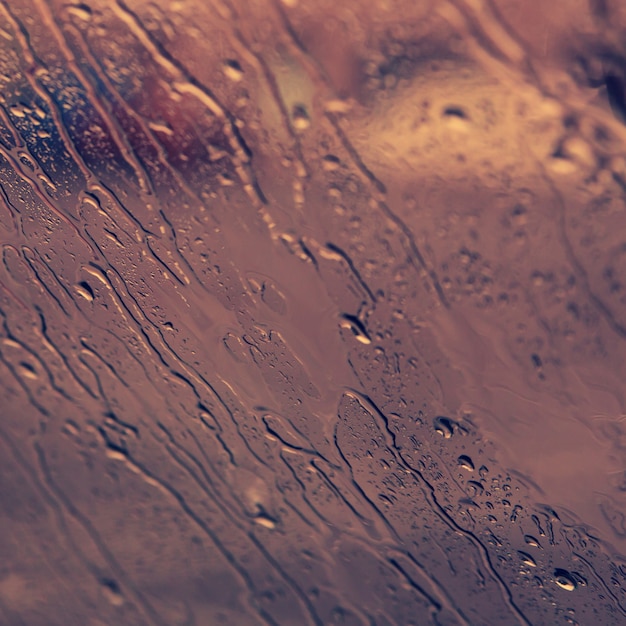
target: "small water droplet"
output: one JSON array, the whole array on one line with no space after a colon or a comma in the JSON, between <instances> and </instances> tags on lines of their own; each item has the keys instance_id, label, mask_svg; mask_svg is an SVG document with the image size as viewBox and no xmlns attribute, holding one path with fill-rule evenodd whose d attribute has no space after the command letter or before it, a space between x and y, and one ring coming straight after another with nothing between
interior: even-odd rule
<instances>
[{"instance_id":1,"label":"small water droplet","mask_svg":"<svg viewBox=\"0 0 626 626\"><path fill-rule=\"evenodd\" d=\"M347 314L343 314L340 324L342 328L350 330L358 341L366 345L371 344L371 339L362 322L355 316Z\"/></svg>"},{"instance_id":2,"label":"small water droplet","mask_svg":"<svg viewBox=\"0 0 626 626\"><path fill-rule=\"evenodd\" d=\"M223 68L224 74L230 79L235 82L237 82L241 80L243 76L243 71L239 62L233 59L228 59L224 61Z\"/></svg>"},{"instance_id":3,"label":"small water droplet","mask_svg":"<svg viewBox=\"0 0 626 626\"><path fill-rule=\"evenodd\" d=\"M277 522L276 518L269 513L267 511L258 501L255 505L255 511L252 516L254 522L261 526L270 530L276 528Z\"/></svg>"},{"instance_id":4,"label":"small water droplet","mask_svg":"<svg viewBox=\"0 0 626 626\"><path fill-rule=\"evenodd\" d=\"M301 131L308 129L310 125L310 119L306 109L303 104L298 104L293 107L292 112L292 122L295 129Z\"/></svg>"},{"instance_id":5,"label":"small water droplet","mask_svg":"<svg viewBox=\"0 0 626 626\"><path fill-rule=\"evenodd\" d=\"M521 505L515 505L511 513L510 517L510 521L514 522L517 521L519 514L523 509Z\"/></svg>"},{"instance_id":6,"label":"small water droplet","mask_svg":"<svg viewBox=\"0 0 626 626\"><path fill-rule=\"evenodd\" d=\"M522 551L518 551L518 553L523 563L531 567L535 567L537 566L536 562L532 556L527 553Z\"/></svg>"},{"instance_id":7,"label":"small water droplet","mask_svg":"<svg viewBox=\"0 0 626 626\"><path fill-rule=\"evenodd\" d=\"M106 598L112 605L117 607L121 606L124 602L124 598L118 585L116 581L111 579L103 579L101 581L103 593Z\"/></svg>"},{"instance_id":8,"label":"small water droplet","mask_svg":"<svg viewBox=\"0 0 626 626\"><path fill-rule=\"evenodd\" d=\"M458 465L464 469L468 471L474 471L475 467L471 458L467 455L462 455L458 457Z\"/></svg>"},{"instance_id":9,"label":"small water droplet","mask_svg":"<svg viewBox=\"0 0 626 626\"><path fill-rule=\"evenodd\" d=\"M322 166L325 171L335 171L339 169L340 163L339 159L336 156L329 154L323 157Z\"/></svg>"},{"instance_id":10,"label":"small water droplet","mask_svg":"<svg viewBox=\"0 0 626 626\"><path fill-rule=\"evenodd\" d=\"M467 484L468 488L472 491L474 496L480 495L484 492L484 488L482 484L478 481L470 480Z\"/></svg>"},{"instance_id":11,"label":"small water droplet","mask_svg":"<svg viewBox=\"0 0 626 626\"><path fill-rule=\"evenodd\" d=\"M461 119L467 119L467 115L463 108L459 106L450 105L444 108L443 112L443 116L454 117Z\"/></svg>"},{"instance_id":12,"label":"small water droplet","mask_svg":"<svg viewBox=\"0 0 626 626\"><path fill-rule=\"evenodd\" d=\"M563 569L557 568L554 572L554 576L556 584L563 589L568 591L572 591L576 589L577 584L573 576L568 571Z\"/></svg>"},{"instance_id":13,"label":"small water droplet","mask_svg":"<svg viewBox=\"0 0 626 626\"><path fill-rule=\"evenodd\" d=\"M261 513L254 517L254 521L259 525L271 530L276 527L276 522L270 517L266 513Z\"/></svg>"},{"instance_id":14,"label":"small water droplet","mask_svg":"<svg viewBox=\"0 0 626 626\"><path fill-rule=\"evenodd\" d=\"M37 380L38 376L37 372L33 365L27 362L23 361L19 363L19 371L23 377L33 380Z\"/></svg>"},{"instance_id":15,"label":"small water droplet","mask_svg":"<svg viewBox=\"0 0 626 626\"><path fill-rule=\"evenodd\" d=\"M78 437L80 432L80 427L72 420L67 419L62 429L62 432L67 435L73 437Z\"/></svg>"}]
</instances>

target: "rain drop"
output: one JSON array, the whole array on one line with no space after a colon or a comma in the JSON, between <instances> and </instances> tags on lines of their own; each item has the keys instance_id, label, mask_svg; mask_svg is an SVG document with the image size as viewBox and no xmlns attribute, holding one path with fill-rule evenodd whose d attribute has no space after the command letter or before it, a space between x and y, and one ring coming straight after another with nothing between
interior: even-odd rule
<instances>
[{"instance_id":1,"label":"rain drop","mask_svg":"<svg viewBox=\"0 0 626 626\"><path fill-rule=\"evenodd\" d=\"M347 314L343 314L340 324L341 328L350 330L358 341L366 345L371 344L371 339L362 322L355 316Z\"/></svg>"},{"instance_id":2,"label":"rain drop","mask_svg":"<svg viewBox=\"0 0 626 626\"><path fill-rule=\"evenodd\" d=\"M563 589L567 591L571 591L576 590L577 584L574 578L568 571L563 569L557 568L554 573L554 578L557 585Z\"/></svg>"},{"instance_id":3,"label":"rain drop","mask_svg":"<svg viewBox=\"0 0 626 626\"><path fill-rule=\"evenodd\" d=\"M35 381L38 377L37 372L33 365L27 362L23 361L19 365L19 370L24 377Z\"/></svg>"},{"instance_id":4,"label":"rain drop","mask_svg":"<svg viewBox=\"0 0 626 626\"><path fill-rule=\"evenodd\" d=\"M474 496L480 495L484 492L484 488L482 484L480 482L471 480L467 483L468 488L472 491Z\"/></svg>"},{"instance_id":5,"label":"rain drop","mask_svg":"<svg viewBox=\"0 0 626 626\"><path fill-rule=\"evenodd\" d=\"M442 435L445 439L451 438L454 433L455 422L449 418L442 416L437 416L434 421L434 425L435 431Z\"/></svg>"},{"instance_id":6,"label":"rain drop","mask_svg":"<svg viewBox=\"0 0 626 626\"><path fill-rule=\"evenodd\" d=\"M518 551L518 553L523 563L531 567L535 567L537 566L536 562L532 556L527 553L522 551Z\"/></svg>"},{"instance_id":7,"label":"rain drop","mask_svg":"<svg viewBox=\"0 0 626 626\"><path fill-rule=\"evenodd\" d=\"M471 458L467 455L462 455L458 457L458 465L464 469L468 471L474 471L475 467Z\"/></svg>"},{"instance_id":8,"label":"rain drop","mask_svg":"<svg viewBox=\"0 0 626 626\"><path fill-rule=\"evenodd\" d=\"M299 104L294 106L292 110L292 122L295 129L301 131L308 129L310 125L310 119L306 109L303 105Z\"/></svg>"},{"instance_id":9,"label":"rain drop","mask_svg":"<svg viewBox=\"0 0 626 626\"><path fill-rule=\"evenodd\" d=\"M87 4L82 3L74 5L68 7L67 10L68 13L86 22L91 21L93 14L92 10Z\"/></svg>"},{"instance_id":10,"label":"rain drop","mask_svg":"<svg viewBox=\"0 0 626 626\"><path fill-rule=\"evenodd\" d=\"M82 281L75 286L76 292L89 302L92 302L94 299L94 292L91 286L85 281Z\"/></svg>"},{"instance_id":11,"label":"rain drop","mask_svg":"<svg viewBox=\"0 0 626 626\"><path fill-rule=\"evenodd\" d=\"M223 67L223 71L226 76L232 81L237 82L241 80L243 76L243 71L237 60L229 59L224 62Z\"/></svg>"},{"instance_id":12,"label":"rain drop","mask_svg":"<svg viewBox=\"0 0 626 626\"><path fill-rule=\"evenodd\" d=\"M323 158L322 162L322 166L325 171L336 171L340 166L340 162L338 158L334 155L328 154Z\"/></svg>"},{"instance_id":13,"label":"rain drop","mask_svg":"<svg viewBox=\"0 0 626 626\"><path fill-rule=\"evenodd\" d=\"M103 594L110 604L117 607L121 606L124 602L124 598L118 585L116 581L112 579L104 579L101 581Z\"/></svg>"}]
</instances>

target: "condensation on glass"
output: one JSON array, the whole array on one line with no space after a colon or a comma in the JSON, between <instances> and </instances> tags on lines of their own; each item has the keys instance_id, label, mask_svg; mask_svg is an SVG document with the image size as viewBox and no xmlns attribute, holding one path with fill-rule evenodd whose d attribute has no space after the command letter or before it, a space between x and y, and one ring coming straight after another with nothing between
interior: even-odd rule
<instances>
[{"instance_id":1,"label":"condensation on glass","mask_svg":"<svg viewBox=\"0 0 626 626\"><path fill-rule=\"evenodd\" d=\"M324 0L0 0L0 622L9 626L485 625L626 624L626 176L626 5L619 0L362 0L347 2Z\"/></svg>"}]
</instances>

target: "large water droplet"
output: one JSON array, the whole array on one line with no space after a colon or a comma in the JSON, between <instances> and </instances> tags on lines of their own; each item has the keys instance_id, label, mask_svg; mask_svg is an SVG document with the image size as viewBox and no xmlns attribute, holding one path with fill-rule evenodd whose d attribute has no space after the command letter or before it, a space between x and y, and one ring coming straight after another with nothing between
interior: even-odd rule
<instances>
[{"instance_id":1,"label":"large water droplet","mask_svg":"<svg viewBox=\"0 0 626 626\"><path fill-rule=\"evenodd\" d=\"M557 568L554 573L554 576L556 584L563 589L568 591L572 591L576 589L577 584L573 576L568 571L563 569Z\"/></svg>"},{"instance_id":2,"label":"large water droplet","mask_svg":"<svg viewBox=\"0 0 626 626\"><path fill-rule=\"evenodd\" d=\"M93 289L86 281L82 281L75 286L76 292L80 295L86 300L90 302L94 300L95 296Z\"/></svg>"},{"instance_id":3,"label":"large water droplet","mask_svg":"<svg viewBox=\"0 0 626 626\"><path fill-rule=\"evenodd\" d=\"M484 487L480 482L472 480L470 480L467 484L468 488L473 494L475 496L482 494L484 491Z\"/></svg>"},{"instance_id":4,"label":"large water droplet","mask_svg":"<svg viewBox=\"0 0 626 626\"><path fill-rule=\"evenodd\" d=\"M454 421L447 417L439 416L434 419L434 427L437 432L447 439L451 437L454 433L454 428L456 424Z\"/></svg>"},{"instance_id":5,"label":"large water droplet","mask_svg":"<svg viewBox=\"0 0 626 626\"><path fill-rule=\"evenodd\" d=\"M462 455L458 457L458 465L464 469L468 471L474 471L475 467L473 462L471 458L467 455Z\"/></svg>"}]
</instances>

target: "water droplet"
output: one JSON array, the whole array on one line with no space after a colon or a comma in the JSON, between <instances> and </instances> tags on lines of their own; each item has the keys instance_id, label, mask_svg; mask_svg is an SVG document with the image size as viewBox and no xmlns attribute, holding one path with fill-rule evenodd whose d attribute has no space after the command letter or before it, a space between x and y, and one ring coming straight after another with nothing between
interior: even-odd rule
<instances>
[{"instance_id":1,"label":"water droplet","mask_svg":"<svg viewBox=\"0 0 626 626\"><path fill-rule=\"evenodd\" d=\"M267 511L263 505L258 502L254 503L254 510L251 516L255 523L268 529L272 529L276 528L277 522L276 517L272 515Z\"/></svg>"},{"instance_id":2,"label":"water droplet","mask_svg":"<svg viewBox=\"0 0 626 626\"><path fill-rule=\"evenodd\" d=\"M470 128L470 123L468 117L462 109L458 107L451 106L445 109L442 116L447 127L454 131L467 132ZM464 155L460 154L457 158L462 163L465 159Z\"/></svg>"},{"instance_id":3,"label":"water droplet","mask_svg":"<svg viewBox=\"0 0 626 626\"><path fill-rule=\"evenodd\" d=\"M554 576L556 584L563 589L568 591L572 591L576 589L577 584L573 576L568 571L563 569L557 568L554 572Z\"/></svg>"},{"instance_id":4,"label":"water droplet","mask_svg":"<svg viewBox=\"0 0 626 626\"><path fill-rule=\"evenodd\" d=\"M79 436L80 432L80 427L72 420L66 420L66 421L62 429L62 432L67 435L75 438Z\"/></svg>"},{"instance_id":5,"label":"water droplet","mask_svg":"<svg viewBox=\"0 0 626 626\"><path fill-rule=\"evenodd\" d=\"M75 286L76 292L88 301L91 302L93 301L95 296L93 290L89 284L84 281L82 281Z\"/></svg>"},{"instance_id":6,"label":"water droplet","mask_svg":"<svg viewBox=\"0 0 626 626\"><path fill-rule=\"evenodd\" d=\"M67 7L68 14L72 15L86 22L91 20L93 14L91 8L86 4L81 3Z\"/></svg>"},{"instance_id":7,"label":"water droplet","mask_svg":"<svg viewBox=\"0 0 626 626\"><path fill-rule=\"evenodd\" d=\"M37 372L33 365L24 361L19 363L19 370L22 376L32 380L37 380L38 376Z\"/></svg>"},{"instance_id":8,"label":"water droplet","mask_svg":"<svg viewBox=\"0 0 626 626\"><path fill-rule=\"evenodd\" d=\"M338 158L333 155L329 154L323 157L322 166L325 171L335 171L340 167L340 162Z\"/></svg>"},{"instance_id":9,"label":"water droplet","mask_svg":"<svg viewBox=\"0 0 626 626\"><path fill-rule=\"evenodd\" d=\"M117 607L121 606L124 602L124 598L118 585L116 581L111 579L103 579L101 581L103 593L105 597L112 605Z\"/></svg>"},{"instance_id":10,"label":"water droplet","mask_svg":"<svg viewBox=\"0 0 626 626\"><path fill-rule=\"evenodd\" d=\"M484 492L484 488L482 484L478 481L470 480L467 484L468 488L472 491L474 496L482 494Z\"/></svg>"},{"instance_id":11,"label":"water droplet","mask_svg":"<svg viewBox=\"0 0 626 626\"><path fill-rule=\"evenodd\" d=\"M443 116L454 117L461 119L467 119L467 116L465 112L461 107L452 105L446 107L443 111Z\"/></svg>"},{"instance_id":12,"label":"water droplet","mask_svg":"<svg viewBox=\"0 0 626 626\"><path fill-rule=\"evenodd\" d=\"M458 465L464 469L468 471L474 471L475 467L471 458L467 455L462 455L458 457Z\"/></svg>"},{"instance_id":13,"label":"water droplet","mask_svg":"<svg viewBox=\"0 0 626 626\"><path fill-rule=\"evenodd\" d=\"M510 521L514 522L517 521L519 514L523 509L520 505L515 505L511 513L510 517Z\"/></svg>"},{"instance_id":14,"label":"water droplet","mask_svg":"<svg viewBox=\"0 0 626 626\"><path fill-rule=\"evenodd\" d=\"M224 62L223 67L223 71L226 76L233 81L237 82L241 80L243 76L243 71L238 61L233 59L229 59Z\"/></svg>"},{"instance_id":15,"label":"water droplet","mask_svg":"<svg viewBox=\"0 0 626 626\"><path fill-rule=\"evenodd\" d=\"M532 556L527 553L522 551L518 551L518 553L523 563L531 567L535 567L537 566L536 562Z\"/></svg>"},{"instance_id":16,"label":"water droplet","mask_svg":"<svg viewBox=\"0 0 626 626\"><path fill-rule=\"evenodd\" d=\"M10 111L13 116L20 118L25 118L26 116L25 112L24 112L23 108L20 107L16 105L14 105L10 107Z\"/></svg>"},{"instance_id":17,"label":"water droplet","mask_svg":"<svg viewBox=\"0 0 626 626\"><path fill-rule=\"evenodd\" d=\"M119 449L107 446L105 449L105 456L111 460L122 461L127 461L128 459L127 455Z\"/></svg>"},{"instance_id":18,"label":"water droplet","mask_svg":"<svg viewBox=\"0 0 626 626\"><path fill-rule=\"evenodd\" d=\"M456 424L454 421L447 417L441 416L437 416L434 421L434 427L437 432L442 435L445 439L451 438L454 433L454 428Z\"/></svg>"},{"instance_id":19,"label":"water droplet","mask_svg":"<svg viewBox=\"0 0 626 626\"><path fill-rule=\"evenodd\" d=\"M310 119L306 109L304 105L298 104L293 107L292 112L292 122L295 129L301 131L308 129L310 125Z\"/></svg>"},{"instance_id":20,"label":"water droplet","mask_svg":"<svg viewBox=\"0 0 626 626\"><path fill-rule=\"evenodd\" d=\"M358 341L366 345L371 344L371 339L362 322L355 316L347 314L343 314L340 324L341 328L348 329L350 330Z\"/></svg>"}]
</instances>

